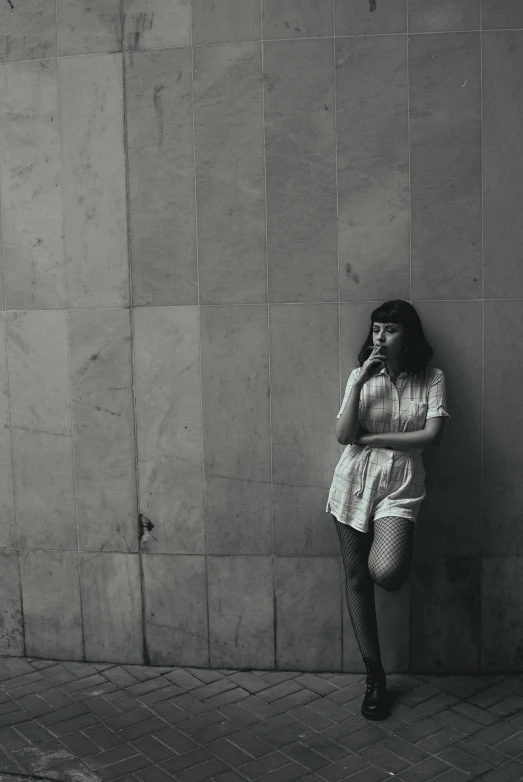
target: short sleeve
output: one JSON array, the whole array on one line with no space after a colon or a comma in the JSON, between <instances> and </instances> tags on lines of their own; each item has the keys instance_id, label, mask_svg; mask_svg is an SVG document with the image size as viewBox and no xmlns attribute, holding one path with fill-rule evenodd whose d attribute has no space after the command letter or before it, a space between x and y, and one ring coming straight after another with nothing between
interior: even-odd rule
<instances>
[{"instance_id":1,"label":"short sleeve","mask_svg":"<svg viewBox=\"0 0 523 782\"><path fill-rule=\"evenodd\" d=\"M355 381L359 375L362 367L356 367L350 374L346 386L343 401L339 412L337 418L341 416Z\"/></svg>"},{"instance_id":2,"label":"short sleeve","mask_svg":"<svg viewBox=\"0 0 523 782\"><path fill-rule=\"evenodd\" d=\"M446 389L445 378L442 370L436 369L428 390L428 403L426 419L438 417L451 417L447 411L446 396Z\"/></svg>"}]
</instances>

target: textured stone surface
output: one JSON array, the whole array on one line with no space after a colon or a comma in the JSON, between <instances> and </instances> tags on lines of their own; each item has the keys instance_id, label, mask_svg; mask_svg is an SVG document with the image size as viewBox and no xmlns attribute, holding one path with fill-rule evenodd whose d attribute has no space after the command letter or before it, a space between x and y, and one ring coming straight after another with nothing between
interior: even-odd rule
<instances>
[{"instance_id":1,"label":"textured stone surface","mask_svg":"<svg viewBox=\"0 0 523 782\"><path fill-rule=\"evenodd\" d=\"M385 720L370 723L359 713L365 687L365 675L312 674L295 671L277 674L255 669L251 672L182 668L60 662L51 659L0 658L0 780L41 779L136 782L202 781L239 782L243 780L325 782L348 779L358 782L378 782L392 778L406 782L437 779L443 782L518 780L523 779L522 746L523 683L520 678L494 675L388 676L389 714Z\"/></svg>"}]
</instances>

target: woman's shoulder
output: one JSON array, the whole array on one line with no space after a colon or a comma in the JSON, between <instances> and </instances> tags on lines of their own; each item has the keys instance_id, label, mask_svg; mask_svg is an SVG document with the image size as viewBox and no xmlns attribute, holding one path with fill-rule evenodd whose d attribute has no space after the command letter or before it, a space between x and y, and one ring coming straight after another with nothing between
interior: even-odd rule
<instances>
[{"instance_id":1,"label":"woman's shoulder","mask_svg":"<svg viewBox=\"0 0 523 782\"><path fill-rule=\"evenodd\" d=\"M444 375L444 373L442 369L434 366L427 366L426 370L427 376L427 378L435 378L435 377Z\"/></svg>"}]
</instances>

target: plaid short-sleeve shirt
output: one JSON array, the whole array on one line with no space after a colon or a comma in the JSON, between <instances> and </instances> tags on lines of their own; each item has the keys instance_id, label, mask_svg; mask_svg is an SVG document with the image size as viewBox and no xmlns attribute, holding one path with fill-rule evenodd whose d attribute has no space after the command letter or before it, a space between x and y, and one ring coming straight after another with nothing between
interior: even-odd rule
<instances>
[{"instance_id":1,"label":"plaid short-sleeve shirt","mask_svg":"<svg viewBox=\"0 0 523 782\"><path fill-rule=\"evenodd\" d=\"M422 459L422 447L405 450L352 443L345 448L335 469L325 509L339 520L363 532L368 532L371 518L376 519L388 516L400 516L416 522L419 508L425 496L425 472ZM429 366L417 376L402 371L393 384L384 366L365 383L360 393L359 424L371 433L407 432L423 429L427 419L441 416L451 418L446 408L446 390L443 370ZM353 385L362 370L358 367L350 373L338 418L341 416Z\"/></svg>"}]
</instances>

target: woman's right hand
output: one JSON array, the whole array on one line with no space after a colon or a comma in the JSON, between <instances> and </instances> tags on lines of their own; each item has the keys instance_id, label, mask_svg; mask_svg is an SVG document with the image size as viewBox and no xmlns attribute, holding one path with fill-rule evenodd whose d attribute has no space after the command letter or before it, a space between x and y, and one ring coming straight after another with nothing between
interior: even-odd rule
<instances>
[{"instance_id":1,"label":"woman's right hand","mask_svg":"<svg viewBox=\"0 0 523 782\"><path fill-rule=\"evenodd\" d=\"M360 373L358 377L358 381L363 384L373 376L378 368L380 368L384 364L386 356L382 353L380 353L381 347L380 345L373 347L367 360L362 364Z\"/></svg>"}]
</instances>

